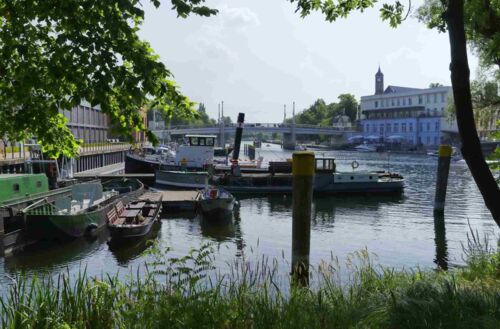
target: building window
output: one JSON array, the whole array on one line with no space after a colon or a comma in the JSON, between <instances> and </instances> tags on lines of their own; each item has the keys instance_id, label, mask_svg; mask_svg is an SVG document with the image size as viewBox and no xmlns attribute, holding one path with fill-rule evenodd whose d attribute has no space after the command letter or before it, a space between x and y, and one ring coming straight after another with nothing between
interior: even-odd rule
<instances>
[{"instance_id":1,"label":"building window","mask_svg":"<svg viewBox=\"0 0 500 329\"><path fill-rule=\"evenodd\" d=\"M426 96L426 102L427 104L430 103L430 96L428 93Z\"/></svg>"},{"instance_id":2,"label":"building window","mask_svg":"<svg viewBox=\"0 0 500 329\"><path fill-rule=\"evenodd\" d=\"M437 116L437 108L434 108L433 113L434 116Z\"/></svg>"},{"instance_id":3,"label":"building window","mask_svg":"<svg viewBox=\"0 0 500 329\"><path fill-rule=\"evenodd\" d=\"M382 124L380 124L380 133L383 134L384 132L384 125Z\"/></svg>"},{"instance_id":4,"label":"building window","mask_svg":"<svg viewBox=\"0 0 500 329\"><path fill-rule=\"evenodd\" d=\"M418 104L422 104L423 103L423 99L422 95L419 95L418 98Z\"/></svg>"},{"instance_id":5,"label":"building window","mask_svg":"<svg viewBox=\"0 0 500 329\"><path fill-rule=\"evenodd\" d=\"M433 94L433 99L434 103L437 103L437 94Z\"/></svg>"},{"instance_id":6,"label":"building window","mask_svg":"<svg viewBox=\"0 0 500 329\"><path fill-rule=\"evenodd\" d=\"M389 134L391 131L391 124L386 124L386 129Z\"/></svg>"},{"instance_id":7,"label":"building window","mask_svg":"<svg viewBox=\"0 0 500 329\"><path fill-rule=\"evenodd\" d=\"M399 130L399 124L398 123L394 123L394 131L396 134Z\"/></svg>"},{"instance_id":8,"label":"building window","mask_svg":"<svg viewBox=\"0 0 500 329\"><path fill-rule=\"evenodd\" d=\"M379 107L378 106L378 101L375 101L375 108Z\"/></svg>"},{"instance_id":9,"label":"building window","mask_svg":"<svg viewBox=\"0 0 500 329\"><path fill-rule=\"evenodd\" d=\"M394 106L395 106L395 100L393 99L391 99L391 105Z\"/></svg>"},{"instance_id":10,"label":"building window","mask_svg":"<svg viewBox=\"0 0 500 329\"><path fill-rule=\"evenodd\" d=\"M408 105L412 105L412 99L410 98L408 98Z\"/></svg>"},{"instance_id":11,"label":"building window","mask_svg":"<svg viewBox=\"0 0 500 329\"><path fill-rule=\"evenodd\" d=\"M413 132L413 124L411 123L409 123L409 132Z\"/></svg>"},{"instance_id":12,"label":"building window","mask_svg":"<svg viewBox=\"0 0 500 329\"><path fill-rule=\"evenodd\" d=\"M423 130L423 125L421 122L419 125L419 131L422 132Z\"/></svg>"},{"instance_id":13,"label":"building window","mask_svg":"<svg viewBox=\"0 0 500 329\"><path fill-rule=\"evenodd\" d=\"M445 95L447 94L443 93L441 95L441 102L443 102L444 104L445 100Z\"/></svg>"},{"instance_id":14,"label":"building window","mask_svg":"<svg viewBox=\"0 0 500 329\"><path fill-rule=\"evenodd\" d=\"M406 100L407 99L403 98L403 106L406 105Z\"/></svg>"},{"instance_id":15,"label":"building window","mask_svg":"<svg viewBox=\"0 0 500 329\"><path fill-rule=\"evenodd\" d=\"M430 122L427 122L426 127L428 132L429 130L430 132Z\"/></svg>"},{"instance_id":16,"label":"building window","mask_svg":"<svg viewBox=\"0 0 500 329\"><path fill-rule=\"evenodd\" d=\"M400 106L400 100L398 97L397 102L397 106Z\"/></svg>"},{"instance_id":17,"label":"building window","mask_svg":"<svg viewBox=\"0 0 500 329\"><path fill-rule=\"evenodd\" d=\"M401 128L402 132L405 133L406 131L406 123L402 123Z\"/></svg>"},{"instance_id":18,"label":"building window","mask_svg":"<svg viewBox=\"0 0 500 329\"><path fill-rule=\"evenodd\" d=\"M435 123L435 131L439 131L440 129L440 123L441 122L437 121Z\"/></svg>"}]
</instances>

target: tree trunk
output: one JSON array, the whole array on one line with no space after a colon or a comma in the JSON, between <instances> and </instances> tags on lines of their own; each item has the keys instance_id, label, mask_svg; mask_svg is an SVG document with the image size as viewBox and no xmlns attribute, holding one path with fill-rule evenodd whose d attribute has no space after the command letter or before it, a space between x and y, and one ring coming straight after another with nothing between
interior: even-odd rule
<instances>
[{"instance_id":1,"label":"tree trunk","mask_svg":"<svg viewBox=\"0 0 500 329\"><path fill-rule=\"evenodd\" d=\"M462 154L479 189L486 204L499 228L500 226L500 190L484 158L476 128L473 113L469 78L470 74L468 63L466 47L466 39L464 27L464 0L449 0L448 7L445 18L446 18L448 28L451 54L451 62L450 66L452 86L456 111L457 122L462 145Z\"/></svg>"}]
</instances>

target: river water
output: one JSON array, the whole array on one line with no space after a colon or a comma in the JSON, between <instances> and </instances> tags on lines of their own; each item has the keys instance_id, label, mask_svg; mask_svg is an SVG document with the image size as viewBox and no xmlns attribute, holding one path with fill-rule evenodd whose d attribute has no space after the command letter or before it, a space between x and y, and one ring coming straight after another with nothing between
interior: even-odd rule
<instances>
[{"instance_id":1,"label":"river water","mask_svg":"<svg viewBox=\"0 0 500 329\"><path fill-rule=\"evenodd\" d=\"M437 160L424 155L411 155L380 153L364 153L340 151L317 152L318 156L334 156L337 160L337 170L350 172L352 159L360 163L359 170L388 170L401 173L406 180L404 195L400 197L358 196L319 197L314 199L311 239L311 264L316 265L336 257L342 262L350 253L364 249L376 255L378 264L399 268L432 268L459 265L463 263L462 244L467 242L467 234L471 229L495 243L500 233L484 204L465 163L451 163L446 209L444 218L445 226L435 226L432 210ZM239 204L232 220L214 225L207 223L201 218L192 214L178 214L166 216L152 234L153 239L173 249L172 255L185 255L192 248L197 248L205 242L211 242L215 250L216 265L223 271L234 260L257 260L263 256L280 260L280 268L285 274L289 269L286 261L291 259L291 214L292 200L290 196L261 196L238 198ZM74 273L85 268L90 275L128 273L144 263L147 257L142 254L150 246L144 242L125 248L117 248L107 243L108 235L104 232L95 240L81 239L67 243L39 245L19 254L0 259L0 290L17 273L24 271L29 273L70 271ZM291 152L282 151L278 145L264 146L259 152L266 160L291 158Z\"/></svg>"}]
</instances>

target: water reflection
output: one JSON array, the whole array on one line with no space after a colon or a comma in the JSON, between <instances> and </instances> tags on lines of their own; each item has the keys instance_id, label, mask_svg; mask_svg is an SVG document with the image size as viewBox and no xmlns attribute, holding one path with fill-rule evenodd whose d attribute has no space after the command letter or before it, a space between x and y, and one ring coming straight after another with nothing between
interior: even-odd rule
<instances>
[{"instance_id":1,"label":"water reflection","mask_svg":"<svg viewBox=\"0 0 500 329\"><path fill-rule=\"evenodd\" d=\"M203 236L210 238L218 242L228 241L235 237L235 227L233 223L233 214L231 213L219 218L211 218L203 215L199 215L199 219L201 228L201 232Z\"/></svg>"},{"instance_id":2,"label":"water reflection","mask_svg":"<svg viewBox=\"0 0 500 329\"><path fill-rule=\"evenodd\" d=\"M30 272L33 270L52 270L61 268L65 266L69 263L77 262L86 258L90 255L98 251L101 245L105 243L109 237L107 230L100 230L94 238L81 238L69 241L42 241L25 248L25 250L17 252L13 255L5 258L5 270L11 273L22 271Z\"/></svg>"},{"instance_id":3,"label":"water reflection","mask_svg":"<svg viewBox=\"0 0 500 329\"><path fill-rule=\"evenodd\" d=\"M448 268L448 251L446 237L446 233L444 215L436 212L434 214L434 224L435 238L436 254L434 262L440 269L447 270Z\"/></svg>"}]
</instances>

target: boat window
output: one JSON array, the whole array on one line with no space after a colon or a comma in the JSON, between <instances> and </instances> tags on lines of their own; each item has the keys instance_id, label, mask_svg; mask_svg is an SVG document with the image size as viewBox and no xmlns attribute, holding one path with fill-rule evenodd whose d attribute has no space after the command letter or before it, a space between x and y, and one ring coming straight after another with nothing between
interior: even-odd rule
<instances>
[{"instance_id":1,"label":"boat window","mask_svg":"<svg viewBox=\"0 0 500 329\"><path fill-rule=\"evenodd\" d=\"M36 187L39 188L43 187L42 186L42 182L41 181L37 181L36 183Z\"/></svg>"},{"instance_id":2,"label":"boat window","mask_svg":"<svg viewBox=\"0 0 500 329\"><path fill-rule=\"evenodd\" d=\"M207 138L206 143L207 146L213 146L214 144L214 139L212 138Z\"/></svg>"},{"instance_id":3,"label":"boat window","mask_svg":"<svg viewBox=\"0 0 500 329\"><path fill-rule=\"evenodd\" d=\"M199 145L201 146L205 146L205 138L199 138Z\"/></svg>"},{"instance_id":4,"label":"boat window","mask_svg":"<svg viewBox=\"0 0 500 329\"><path fill-rule=\"evenodd\" d=\"M350 180L354 180L354 176L349 177L352 179Z\"/></svg>"},{"instance_id":5,"label":"boat window","mask_svg":"<svg viewBox=\"0 0 500 329\"><path fill-rule=\"evenodd\" d=\"M18 192L20 191L20 187L19 184L13 184L13 190L14 192Z\"/></svg>"},{"instance_id":6,"label":"boat window","mask_svg":"<svg viewBox=\"0 0 500 329\"><path fill-rule=\"evenodd\" d=\"M190 140L190 145L195 146L193 145L198 145L198 138L196 137L191 137Z\"/></svg>"}]
</instances>

